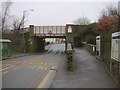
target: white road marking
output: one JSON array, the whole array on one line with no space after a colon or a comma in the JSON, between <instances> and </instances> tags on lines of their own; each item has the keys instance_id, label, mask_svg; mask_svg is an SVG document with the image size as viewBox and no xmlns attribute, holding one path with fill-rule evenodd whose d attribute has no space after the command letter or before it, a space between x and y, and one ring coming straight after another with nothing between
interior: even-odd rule
<instances>
[{"instance_id":1,"label":"white road marking","mask_svg":"<svg viewBox=\"0 0 120 90\"><path fill-rule=\"evenodd\" d=\"M11 68L16 66L17 65L14 65L1 69L0 70L1 71Z\"/></svg>"}]
</instances>

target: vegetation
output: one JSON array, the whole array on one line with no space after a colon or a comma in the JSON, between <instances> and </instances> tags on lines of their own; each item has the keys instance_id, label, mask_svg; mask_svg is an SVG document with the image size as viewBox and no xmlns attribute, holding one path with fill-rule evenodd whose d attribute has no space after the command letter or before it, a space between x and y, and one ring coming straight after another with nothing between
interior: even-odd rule
<instances>
[{"instance_id":1,"label":"vegetation","mask_svg":"<svg viewBox=\"0 0 120 90\"><path fill-rule=\"evenodd\" d=\"M20 54L22 52L18 52L15 51L11 52L11 54Z\"/></svg>"},{"instance_id":2,"label":"vegetation","mask_svg":"<svg viewBox=\"0 0 120 90\"><path fill-rule=\"evenodd\" d=\"M90 20L86 17L80 17L78 18L72 22L76 25L86 25L90 24Z\"/></svg>"},{"instance_id":3,"label":"vegetation","mask_svg":"<svg viewBox=\"0 0 120 90\"><path fill-rule=\"evenodd\" d=\"M117 27L118 23L119 16L116 8L110 7L106 8L108 9L102 11L101 14L101 15L96 26L96 30L95 28L96 33L100 33L99 34L104 31L111 32L115 32L111 30L113 29L110 28Z\"/></svg>"},{"instance_id":4,"label":"vegetation","mask_svg":"<svg viewBox=\"0 0 120 90\"><path fill-rule=\"evenodd\" d=\"M117 9L110 6L111 7L109 7L101 12L101 15L97 24L95 30L96 33L100 34L101 38L100 51L100 58L106 67L106 68L111 74L113 78L114 76L113 80L114 79L118 85L119 87L120 85L120 81L119 68L120 70L118 63L120 63L115 60L112 60L111 57L111 36L113 32L119 31L119 28L118 28L120 25L118 25L119 23L117 22L120 22L120 17L117 11ZM113 63L110 63L111 62Z\"/></svg>"},{"instance_id":5,"label":"vegetation","mask_svg":"<svg viewBox=\"0 0 120 90\"><path fill-rule=\"evenodd\" d=\"M10 14L10 12L11 6L13 2L12 2L9 0L5 1L7 2L2 2L2 15L0 17L2 18L2 22L0 23L0 27L2 27L0 31L2 31L2 38L5 39L10 39L12 42L12 50L16 52L26 52L27 50L27 45L28 47L26 39L27 41L28 39L28 34L25 32L27 32L25 28L23 27L25 27L26 17L26 13L25 13L27 10L23 12L23 14L22 18L18 19L20 18L16 18L16 16Z\"/></svg>"},{"instance_id":6,"label":"vegetation","mask_svg":"<svg viewBox=\"0 0 120 90\"><path fill-rule=\"evenodd\" d=\"M94 29L96 25L96 23L92 23L88 25L83 29L85 30L82 30L81 34L80 32L80 36L84 37L82 39L82 41L92 44L95 44L96 36L97 35L94 31Z\"/></svg>"},{"instance_id":7,"label":"vegetation","mask_svg":"<svg viewBox=\"0 0 120 90\"><path fill-rule=\"evenodd\" d=\"M2 5L2 10L1 11L2 15L0 16L2 21L0 24L1 28L1 31L4 32L9 29L10 23L11 22L9 22L11 17L10 12L10 8L12 4L13 3L9 1L11 0L6 1L8 2L3 2Z\"/></svg>"},{"instance_id":8,"label":"vegetation","mask_svg":"<svg viewBox=\"0 0 120 90\"><path fill-rule=\"evenodd\" d=\"M81 38L81 42L86 42L91 44L95 44L96 36L97 35L94 31L96 24L97 23L92 23L88 25L76 25L78 26L75 25L73 32L74 39L75 37L79 37L80 40Z\"/></svg>"}]
</instances>

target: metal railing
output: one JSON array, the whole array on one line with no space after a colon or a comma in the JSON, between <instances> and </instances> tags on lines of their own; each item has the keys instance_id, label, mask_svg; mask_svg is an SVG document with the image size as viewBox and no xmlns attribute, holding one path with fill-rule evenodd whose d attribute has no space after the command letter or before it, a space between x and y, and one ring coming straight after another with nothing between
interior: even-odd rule
<instances>
[{"instance_id":1,"label":"metal railing","mask_svg":"<svg viewBox=\"0 0 120 90\"><path fill-rule=\"evenodd\" d=\"M96 45L91 44L87 44L85 45L87 50L92 54L95 55L96 53Z\"/></svg>"}]
</instances>

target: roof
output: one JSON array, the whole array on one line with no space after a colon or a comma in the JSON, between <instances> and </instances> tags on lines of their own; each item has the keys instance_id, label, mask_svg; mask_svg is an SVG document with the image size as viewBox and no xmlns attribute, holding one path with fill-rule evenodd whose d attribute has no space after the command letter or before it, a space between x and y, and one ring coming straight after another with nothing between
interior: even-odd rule
<instances>
[{"instance_id":1,"label":"roof","mask_svg":"<svg viewBox=\"0 0 120 90\"><path fill-rule=\"evenodd\" d=\"M7 39L0 39L0 42L11 42L11 40Z\"/></svg>"}]
</instances>

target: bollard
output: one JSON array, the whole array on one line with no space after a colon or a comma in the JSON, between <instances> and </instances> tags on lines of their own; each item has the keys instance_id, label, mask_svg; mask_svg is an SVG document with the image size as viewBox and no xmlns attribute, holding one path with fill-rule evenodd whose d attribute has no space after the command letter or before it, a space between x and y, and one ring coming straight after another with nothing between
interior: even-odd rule
<instances>
[{"instance_id":1,"label":"bollard","mask_svg":"<svg viewBox=\"0 0 120 90\"><path fill-rule=\"evenodd\" d=\"M72 61L73 54L73 50L68 50L67 53L67 71L73 71L73 59Z\"/></svg>"}]
</instances>

